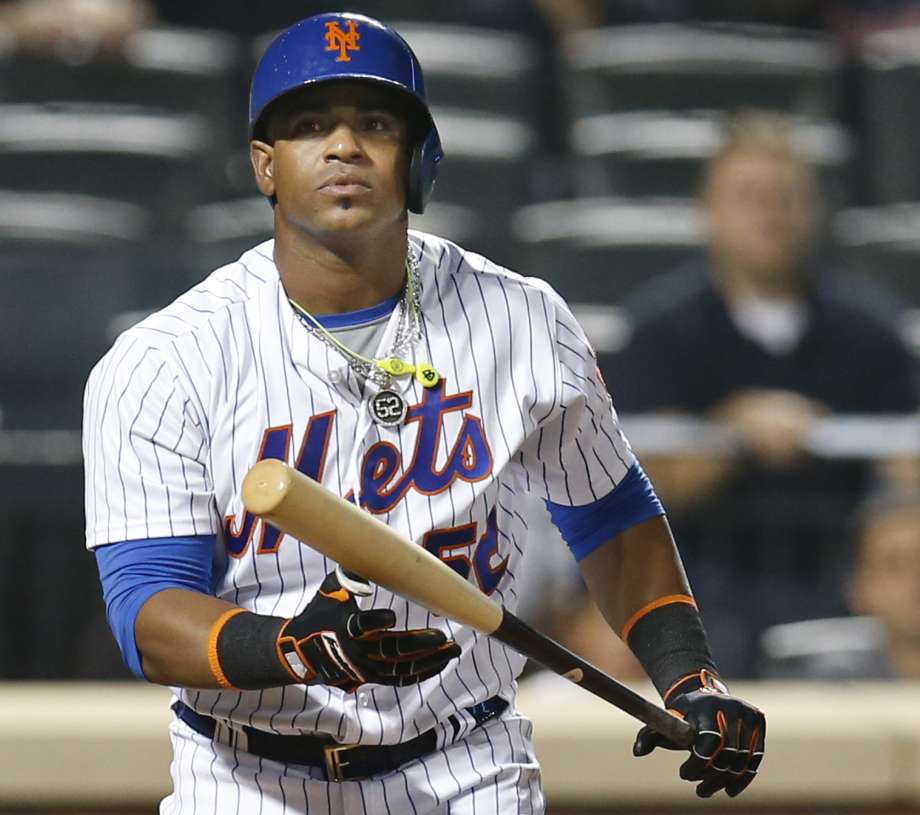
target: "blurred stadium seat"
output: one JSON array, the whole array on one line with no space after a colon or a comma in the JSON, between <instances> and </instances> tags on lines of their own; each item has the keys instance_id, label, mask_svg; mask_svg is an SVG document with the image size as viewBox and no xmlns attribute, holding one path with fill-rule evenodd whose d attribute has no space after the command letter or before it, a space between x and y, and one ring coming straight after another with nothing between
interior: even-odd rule
<instances>
[{"instance_id":1,"label":"blurred stadium seat","mask_svg":"<svg viewBox=\"0 0 920 815\"><path fill-rule=\"evenodd\" d=\"M449 24L459 24L467 22L470 16L466 3L452 3L438 2L434 3L429 0L366 0L361 5L361 12L381 19L394 26L402 33L398 21L419 21Z\"/></svg>"},{"instance_id":2,"label":"blurred stadium seat","mask_svg":"<svg viewBox=\"0 0 920 815\"><path fill-rule=\"evenodd\" d=\"M139 109L129 110L90 106L53 108L35 105L0 105L0 179L5 188L27 192L61 192L119 199L147 207L156 213L159 227L170 228L179 214L209 194L211 177L208 171L208 140L206 120L193 114L153 114Z\"/></svg>"},{"instance_id":3,"label":"blurred stadium seat","mask_svg":"<svg viewBox=\"0 0 920 815\"><path fill-rule=\"evenodd\" d=\"M396 22L395 26L412 47L424 67L426 88L429 104L435 107L477 109L501 115L511 115L526 119L535 115L534 94L539 92L540 78L536 73L535 44L522 34L479 27L412 22Z\"/></svg>"},{"instance_id":4,"label":"blurred stadium seat","mask_svg":"<svg viewBox=\"0 0 920 815\"><path fill-rule=\"evenodd\" d=\"M262 195L212 202L196 207L188 213L184 226L187 256L185 262L189 287L206 276L210 271L236 260L244 251L273 236L273 219L272 208Z\"/></svg>"},{"instance_id":5,"label":"blurred stadium seat","mask_svg":"<svg viewBox=\"0 0 920 815\"><path fill-rule=\"evenodd\" d=\"M920 307L920 203L904 203L885 206L848 209L839 213L833 221L833 231L835 240L843 250L843 256L848 265L863 276L884 286L914 308Z\"/></svg>"},{"instance_id":6,"label":"blurred stadium seat","mask_svg":"<svg viewBox=\"0 0 920 815\"><path fill-rule=\"evenodd\" d=\"M240 50L235 38L222 32L168 28L148 28L127 37L118 59L75 63L61 58L14 52L0 60L0 74L15 76L17 80L4 86L3 100L8 103L72 103L140 106L151 112L196 113L210 124L209 136L214 146L223 151L245 134L245 81L240 68Z\"/></svg>"},{"instance_id":7,"label":"blurred stadium seat","mask_svg":"<svg viewBox=\"0 0 920 815\"><path fill-rule=\"evenodd\" d=\"M520 209L513 215L512 232L520 246L521 258L518 268L526 273L548 280L567 300L591 303L615 303L652 276L668 271L703 247L703 231L699 213L692 201L680 199L629 199L610 197L534 204Z\"/></svg>"},{"instance_id":8,"label":"blurred stadium seat","mask_svg":"<svg viewBox=\"0 0 920 815\"><path fill-rule=\"evenodd\" d=\"M920 96L920 26L878 33L866 38L862 55L862 76L864 84L861 95L866 144L866 158L874 200L879 203L920 200L920 160L917 135L920 130L920 110L915 102Z\"/></svg>"},{"instance_id":9,"label":"blurred stadium seat","mask_svg":"<svg viewBox=\"0 0 920 815\"><path fill-rule=\"evenodd\" d=\"M577 158L577 182L584 195L613 194L623 196L693 196L698 192L702 166L720 145L722 114L715 111L680 112L668 111L638 111L636 112L598 114L577 119L572 125L571 144ZM842 127L828 120L816 121L799 118L794 120L794 137L804 157L818 169L825 200L835 206L847 200L845 170L852 151L850 139Z\"/></svg>"},{"instance_id":10,"label":"blurred stadium seat","mask_svg":"<svg viewBox=\"0 0 920 815\"><path fill-rule=\"evenodd\" d=\"M563 45L574 114L579 117L614 111L719 109L729 110L745 106L756 106L823 118L833 113L833 90L840 59L830 40L820 35L768 26L719 24L699 25L653 24L602 28L571 35Z\"/></svg>"},{"instance_id":11,"label":"blurred stadium seat","mask_svg":"<svg viewBox=\"0 0 920 815\"><path fill-rule=\"evenodd\" d=\"M495 114L485 114L472 109L434 108L433 113L438 125L446 155L439 167L434 199L440 205L459 207L468 215L469 233L468 248L490 254L498 263L508 264L514 259L514 252L509 240L508 224L509 216L520 202L528 199L528 183L530 163L536 148L536 139L532 128L522 120Z\"/></svg>"},{"instance_id":12,"label":"blurred stadium seat","mask_svg":"<svg viewBox=\"0 0 920 815\"><path fill-rule=\"evenodd\" d=\"M5 303L4 318L0 323L0 402L6 426L22 428L75 428L80 426L83 384L90 368L110 344L105 329L110 317L128 305L149 299L148 287L158 285L144 241L150 236L151 215L140 207L84 196L1 191L0 200L0 302Z\"/></svg>"},{"instance_id":13,"label":"blurred stadium seat","mask_svg":"<svg viewBox=\"0 0 920 815\"><path fill-rule=\"evenodd\" d=\"M861 616L817 619L771 626L761 634L762 667L760 673L766 679L816 679L833 680L860 679L874 676L879 670L880 657L885 653L885 631L880 621L872 617Z\"/></svg>"},{"instance_id":14,"label":"blurred stadium seat","mask_svg":"<svg viewBox=\"0 0 920 815\"><path fill-rule=\"evenodd\" d=\"M443 237L473 251L484 252L485 248L478 245L482 238L481 227L481 216L471 207L458 204L445 203L435 200L427 204L424 215L410 214L409 225L411 229L416 229Z\"/></svg>"},{"instance_id":15,"label":"blurred stadium seat","mask_svg":"<svg viewBox=\"0 0 920 815\"><path fill-rule=\"evenodd\" d=\"M4 533L0 540L0 552L6 564L0 576L0 610L5 624L0 627L0 680L39 678L67 678L94 668L85 664L74 642L84 619L101 605L93 560L86 556L80 541L83 518L82 499L83 477L78 435L43 434L39 436L1 431L2 449L0 456L0 513L4 521ZM22 456L33 452L43 439L50 448L42 462Z\"/></svg>"}]
</instances>

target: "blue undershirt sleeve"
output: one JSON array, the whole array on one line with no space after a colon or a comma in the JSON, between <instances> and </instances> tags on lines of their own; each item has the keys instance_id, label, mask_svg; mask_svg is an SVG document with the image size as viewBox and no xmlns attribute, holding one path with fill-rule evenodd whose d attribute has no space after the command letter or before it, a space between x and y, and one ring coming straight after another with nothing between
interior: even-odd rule
<instances>
[{"instance_id":1,"label":"blue undershirt sleeve","mask_svg":"<svg viewBox=\"0 0 920 815\"><path fill-rule=\"evenodd\" d=\"M145 678L135 638L135 622L141 607L155 594L167 588L179 588L210 594L213 557L216 535L202 535L192 537L134 540L97 547L94 551L102 585L108 621L127 666L138 678Z\"/></svg>"},{"instance_id":2,"label":"blue undershirt sleeve","mask_svg":"<svg viewBox=\"0 0 920 815\"><path fill-rule=\"evenodd\" d=\"M619 533L643 521L666 513L650 481L637 460L619 484L605 496L592 503L578 506L569 506L545 501L552 520L576 558L579 561Z\"/></svg>"}]
</instances>

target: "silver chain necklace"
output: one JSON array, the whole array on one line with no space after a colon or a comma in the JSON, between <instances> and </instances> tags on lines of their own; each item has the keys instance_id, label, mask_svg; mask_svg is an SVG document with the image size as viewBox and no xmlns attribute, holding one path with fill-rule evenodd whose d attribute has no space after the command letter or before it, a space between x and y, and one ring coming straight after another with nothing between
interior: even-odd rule
<instances>
[{"instance_id":1,"label":"silver chain necklace","mask_svg":"<svg viewBox=\"0 0 920 815\"><path fill-rule=\"evenodd\" d=\"M386 426L393 426L403 423L409 407L402 395L392 389L393 377L412 375L425 387L435 387L442 378L430 363L412 364L403 359L422 337L421 285L418 259L411 250L406 257L407 281L398 305L399 311L394 339L387 357L376 359L370 359L354 351L335 338L316 318L292 299L288 298L303 324L312 335L344 357L350 369L361 378L370 380L379 390L370 399L368 408L375 421Z\"/></svg>"}]
</instances>

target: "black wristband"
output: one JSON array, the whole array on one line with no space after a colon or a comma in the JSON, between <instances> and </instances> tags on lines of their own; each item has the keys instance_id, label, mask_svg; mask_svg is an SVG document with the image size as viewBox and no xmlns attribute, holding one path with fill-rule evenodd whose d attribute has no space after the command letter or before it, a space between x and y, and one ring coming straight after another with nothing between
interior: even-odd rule
<instances>
[{"instance_id":1,"label":"black wristband","mask_svg":"<svg viewBox=\"0 0 920 815\"><path fill-rule=\"evenodd\" d=\"M242 612L228 616L217 624L212 635L213 644L211 666L218 683L225 687L240 689L258 689L293 684L296 680L284 667L278 657L277 642L280 631L286 620L275 617Z\"/></svg>"},{"instance_id":2,"label":"black wristband","mask_svg":"<svg viewBox=\"0 0 920 815\"><path fill-rule=\"evenodd\" d=\"M686 675L699 672L702 668L718 675L698 609L691 602L677 601L658 606L641 616L632 626L627 635L627 643L641 664L663 699L672 685Z\"/></svg>"}]
</instances>

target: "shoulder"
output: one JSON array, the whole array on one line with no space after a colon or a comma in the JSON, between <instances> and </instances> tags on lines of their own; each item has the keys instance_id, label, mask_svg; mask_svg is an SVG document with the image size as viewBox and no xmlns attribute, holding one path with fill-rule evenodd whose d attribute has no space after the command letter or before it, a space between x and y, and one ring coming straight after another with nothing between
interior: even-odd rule
<instances>
[{"instance_id":1,"label":"shoulder","mask_svg":"<svg viewBox=\"0 0 920 815\"><path fill-rule=\"evenodd\" d=\"M278 284L277 272L271 259L272 242L268 241L247 251L236 261L215 270L201 282L166 306L154 312L121 333L108 351L91 371L87 388L108 387L114 382L143 381L145 372L152 375L164 366L175 371L182 370L181 360L186 342L194 342L197 335L212 328L218 333L223 333L223 326L235 308L242 308L268 287Z\"/></svg>"},{"instance_id":2,"label":"shoulder","mask_svg":"<svg viewBox=\"0 0 920 815\"><path fill-rule=\"evenodd\" d=\"M226 318L229 312L246 304L266 289L277 284L278 276L272 260L272 241L267 241L244 253L238 260L215 270L198 284L175 299L172 303L156 311L124 332L154 347L161 348L172 344L181 338L200 331Z\"/></svg>"},{"instance_id":3,"label":"shoulder","mask_svg":"<svg viewBox=\"0 0 920 815\"><path fill-rule=\"evenodd\" d=\"M819 307L828 319L849 333L875 334L880 337L895 337L894 325L904 307L887 291L871 281L854 276L825 273L817 278L813 290L813 295Z\"/></svg>"},{"instance_id":4,"label":"shoulder","mask_svg":"<svg viewBox=\"0 0 920 815\"><path fill-rule=\"evenodd\" d=\"M410 244L419 255L424 269L437 276L439 291L476 289L507 293L511 288L524 292L532 302L543 301L552 311L560 307L567 309L563 299L550 284L539 278L525 276L494 262L483 255L466 249L447 239L417 230L409 230Z\"/></svg>"},{"instance_id":5,"label":"shoulder","mask_svg":"<svg viewBox=\"0 0 920 815\"><path fill-rule=\"evenodd\" d=\"M851 360L859 358L865 373L881 374L884 369L879 366L879 360L896 361L903 367L911 365L909 348L897 329L905 308L890 293L873 282L859 277L829 272L816 278L811 295L814 311L815 329L833 349L846 348Z\"/></svg>"}]
</instances>

